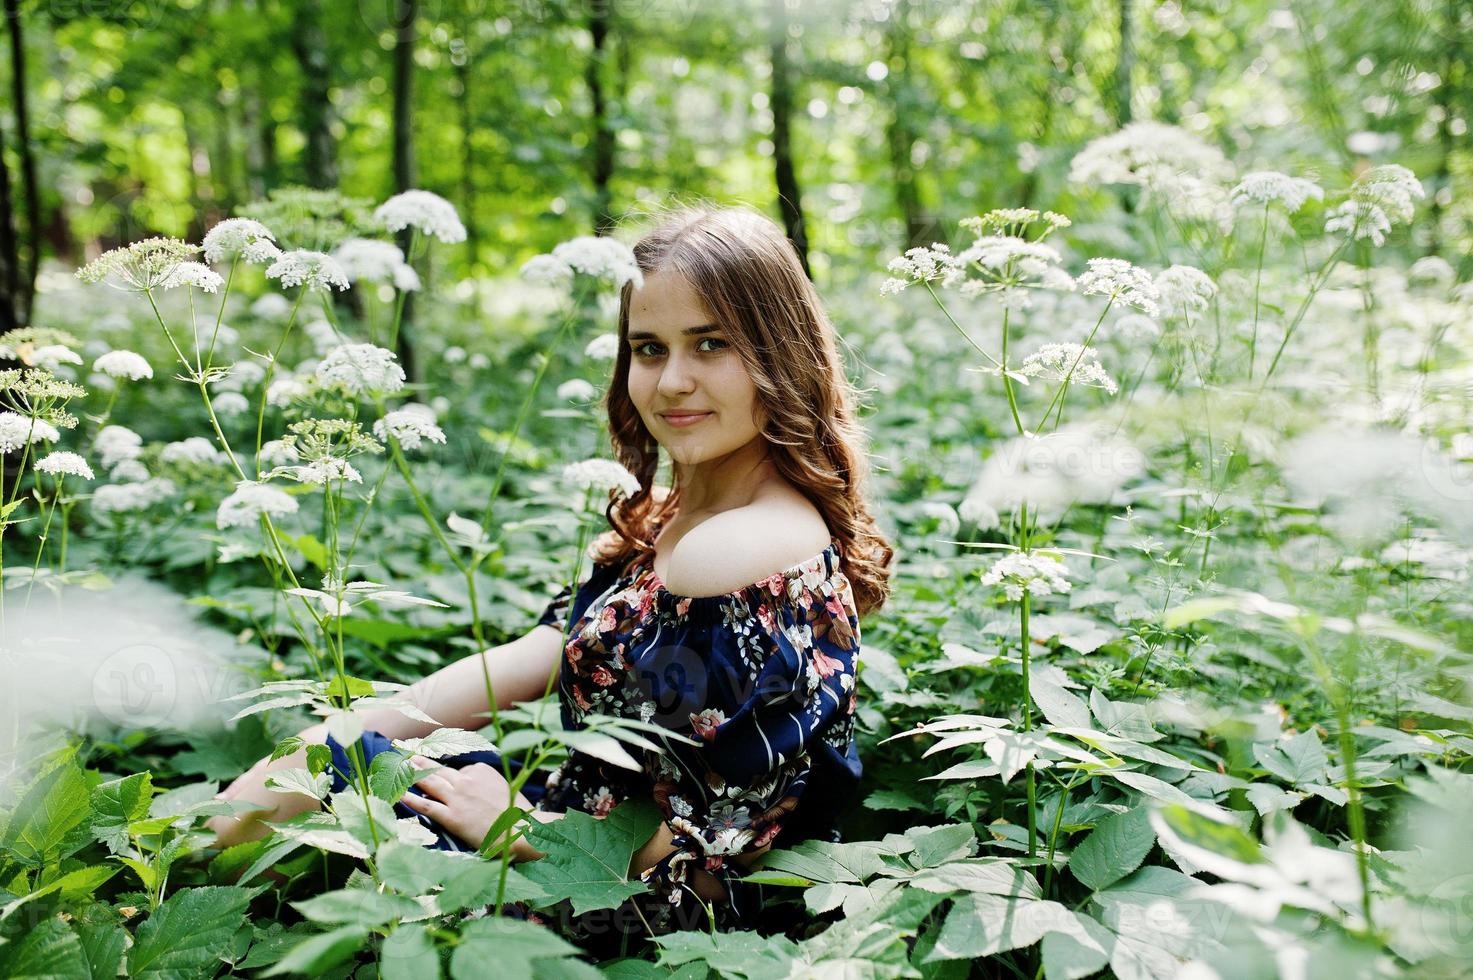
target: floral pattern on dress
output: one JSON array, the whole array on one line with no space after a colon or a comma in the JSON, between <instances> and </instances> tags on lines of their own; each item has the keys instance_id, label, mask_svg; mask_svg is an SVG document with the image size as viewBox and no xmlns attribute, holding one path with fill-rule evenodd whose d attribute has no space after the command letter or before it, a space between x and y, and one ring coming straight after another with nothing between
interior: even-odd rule
<instances>
[{"instance_id":1,"label":"floral pattern on dress","mask_svg":"<svg viewBox=\"0 0 1473 980\"><path fill-rule=\"evenodd\" d=\"M839 545L835 540L820 554L733 592L709 597L682 597L667 591L648 557L621 570L600 564L575 594L566 589L548 607L539 623L565 627L558 688L564 726L576 729L594 712L651 721L695 742L664 740L664 752L642 751L642 772L622 771L574 751L550 781L545 807L604 812L636 793L653 798L670 828L675 850L643 875L668 909L679 907L688 895L690 868L703 868L724 884L729 902L718 924L739 924L750 909L740 909L742 867L730 859L768 846L790 825L807 836L830 835L836 802L856 787L862 770L854 743L855 666L861 635L852 587L841 568ZM817 800L804 798L814 784L821 786Z\"/></svg>"}]
</instances>

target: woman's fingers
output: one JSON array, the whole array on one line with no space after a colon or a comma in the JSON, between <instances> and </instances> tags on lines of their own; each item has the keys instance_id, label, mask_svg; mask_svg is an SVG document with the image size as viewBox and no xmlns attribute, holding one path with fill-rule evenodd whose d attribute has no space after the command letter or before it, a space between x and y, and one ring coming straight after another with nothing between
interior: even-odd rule
<instances>
[{"instance_id":1,"label":"woman's fingers","mask_svg":"<svg viewBox=\"0 0 1473 980\"><path fill-rule=\"evenodd\" d=\"M414 785L425 792L444 800L455 789L456 770L440 766L436 763L418 756L413 756L408 760L412 766L423 771L429 771L433 773L417 780Z\"/></svg>"}]
</instances>

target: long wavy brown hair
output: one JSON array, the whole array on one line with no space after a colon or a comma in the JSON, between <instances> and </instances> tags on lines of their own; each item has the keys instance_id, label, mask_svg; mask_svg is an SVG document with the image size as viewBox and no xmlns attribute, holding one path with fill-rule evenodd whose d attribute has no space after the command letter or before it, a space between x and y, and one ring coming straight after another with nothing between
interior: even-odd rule
<instances>
[{"instance_id":1,"label":"long wavy brown hair","mask_svg":"<svg viewBox=\"0 0 1473 980\"><path fill-rule=\"evenodd\" d=\"M663 212L658 226L641 237L632 249L644 275L670 271L684 275L742 359L755 385L763 436L778 472L818 508L839 546L841 566L852 587L860 616L880 607L888 597L892 551L871 513L865 493L869 469L864 434L855 417L856 392L845 375L831 324L791 242L776 223L750 206L683 205ZM606 399L611 439L616 458L639 479L641 490L631 497L611 500L606 512L612 529L595 540L590 551L597 561L626 565L652 559L657 531L679 507L680 486L661 498L652 487L659 462L658 444L643 422L627 391L631 354L627 340L632 283L624 287L619 301L617 360Z\"/></svg>"}]
</instances>

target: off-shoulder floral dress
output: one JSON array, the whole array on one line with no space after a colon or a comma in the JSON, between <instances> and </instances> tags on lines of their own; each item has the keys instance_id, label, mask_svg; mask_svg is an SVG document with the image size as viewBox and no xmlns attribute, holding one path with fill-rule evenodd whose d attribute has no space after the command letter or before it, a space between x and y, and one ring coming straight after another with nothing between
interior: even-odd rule
<instances>
[{"instance_id":1,"label":"off-shoulder floral dress","mask_svg":"<svg viewBox=\"0 0 1473 980\"><path fill-rule=\"evenodd\" d=\"M562 628L565 639L558 686L563 726L576 730L593 713L641 719L694 739L695 745L667 739L664 752L643 751L639 773L575 752L540 785L530 779L523 793L545 811L578 810L599 817L633 796L654 800L667 822L675 850L644 874L653 892L638 904L654 930L709 927L702 904L687 885L692 868L703 868L724 884L728 901L715 903L718 929L750 925L761 904L761 886L745 882L733 857L771 845L780 847L811 838L837 840L835 819L853 801L862 770L854 740L855 670L860 638L853 588L841 569L839 541L833 539L827 549L807 560L725 595L685 598L666 589L648 556L625 569L599 563L576 591L567 588L549 604L537 623ZM487 752L440 761L455 766L487 760ZM388 746L374 743L370 732L363 743L370 753ZM444 847L464 846L439 829ZM347 758L335 745L335 760L346 768Z\"/></svg>"}]
</instances>

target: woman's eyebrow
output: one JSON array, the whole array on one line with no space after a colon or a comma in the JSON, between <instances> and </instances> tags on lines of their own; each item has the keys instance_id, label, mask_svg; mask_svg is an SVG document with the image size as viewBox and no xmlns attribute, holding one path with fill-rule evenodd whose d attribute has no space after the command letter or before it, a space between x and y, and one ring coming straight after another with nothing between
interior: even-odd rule
<instances>
[{"instance_id":1,"label":"woman's eyebrow","mask_svg":"<svg viewBox=\"0 0 1473 980\"><path fill-rule=\"evenodd\" d=\"M685 328L680 333L685 336L691 336L714 332L718 332L721 328L717 324L709 323L702 325ZM644 331L630 333L627 338L631 341L640 340L658 340L659 338L656 334Z\"/></svg>"}]
</instances>

